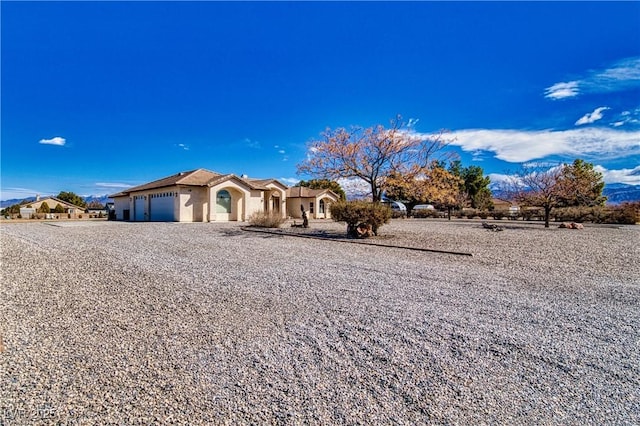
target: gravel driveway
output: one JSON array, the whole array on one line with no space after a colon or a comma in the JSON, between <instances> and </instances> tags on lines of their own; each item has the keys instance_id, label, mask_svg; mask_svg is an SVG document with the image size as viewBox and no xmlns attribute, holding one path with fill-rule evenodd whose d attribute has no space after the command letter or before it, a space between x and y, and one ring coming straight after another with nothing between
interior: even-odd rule
<instances>
[{"instance_id":1,"label":"gravel driveway","mask_svg":"<svg viewBox=\"0 0 640 426\"><path fill-rule=\"evenodd\" d=\"M1 260L0 327L0 425L63 424L537 424L640 424L640 226L610 227L586 226L586 230L545 229L539 224L503 222L504 232L489 232L476 221L397 220L383 227L375 243L471 253L473 257L243 231L238 224L207 224L83 222L0 224ZM344 225L313 221L311 231L332 234L346 230Z\"/></svg>"}]
</instances>

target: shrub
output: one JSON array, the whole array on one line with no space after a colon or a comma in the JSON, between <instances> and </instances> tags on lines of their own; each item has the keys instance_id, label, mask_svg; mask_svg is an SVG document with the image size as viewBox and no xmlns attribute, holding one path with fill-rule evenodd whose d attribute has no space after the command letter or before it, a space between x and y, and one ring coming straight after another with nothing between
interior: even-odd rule
<instances>
[{"instance_id":1,"label":"shrub","mask_svg":"<svg viewBox=\"0 0 640 426\"><path fill-rule=\"evenodd\" d=\"M510 212L508 211L510 210L502 209L495 209L495 210L491 212L491 216L492 216L494 220L501 220L505 217L508 217Z\"/></svg>"},{"instance_id":2,"label":"shrub","mask_svg":"<svg viewBox=\"0 0 640 426\"><path fill-rule=\"evenodd\" d=\"M331 214L334 221L347 223L347 233L351 236L358 236L357 228L361 225L365 225L370 226L374 235L377 235L378 230L383 224L388 223L392 215L391 209L387 206L380 203L373 203L362 201L354 201L348 202L344 201L340 201L336 203L333 203L330 207Z\"/></svg>"},{"instance_id":3,"label":"shrub","mask_svg":"<svg viewBox=\"0 0 640 426\"><path fill-rule=\"evenodd\" d=\"M286 220L282 215L278 213L270 212L258 211L260 212L255 212L249 216L248 221L252 227L253 226L267 228L279 228Z\"/></svg>"},{"instance_id":4,"label":"shrub","mask_svg":"<svg viewBox=\"0 0 640 426\"><path fill-rule=\"evenodd\" d=\"M439 213L437 210L433 209L421 209L415 210L416 209L412 210L412 216L415 218L434 218L439 217Z\"/></svg>"}]
</instances>

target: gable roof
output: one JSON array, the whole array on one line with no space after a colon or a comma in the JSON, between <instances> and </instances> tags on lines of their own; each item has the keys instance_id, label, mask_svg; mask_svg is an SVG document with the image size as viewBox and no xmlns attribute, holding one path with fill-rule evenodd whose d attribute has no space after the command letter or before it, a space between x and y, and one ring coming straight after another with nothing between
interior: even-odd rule
<instances>
[{"instance_id":1,"label":"gable roof","mask_svg":"<svg viewBox=\"0 0 640 426\"><path fill-rule=\"evenodd\" d=\"M53 196L48 196L46 197L42 197L37 200L25 201L19 204L20 206L24 206L37 204L41 206L45 201L51 209L55 208L55 204L53 203L60 204L69 208L73 208L83 210L86 208L68 202L57 198ZM47 201L53 201L50 203Z\"/></svg>"},{"instance_id":2,"label":"gable roof","mask_svg":"<svg viewBox=\"0 0 640 426\"><path fill-rule=\"evenodd\" d=\"M307 187L292 187L287 189L286 194L287 198L312 198L317 197L324 194L328 194L333 196L339 199L340 197L334 192L329 189L311 189Z\"/></svg>"},{"instance_id":3,"label":"gable roof","mask_svg":"<svg viewBox=\"0 0 640 426\"><path fill-rule=\"evenodd\" d=\"M222 174L203 169L182 172L141 185L129 188L118 193L109 196L110 198L122 196L126 196L133 192L142 191L161 188L178 185L195 186L214 186L226 181L233 180L247 186L251 189L262 190L268 189L265 185L273 182L277 182L285 188L287 187L274 179L266 179L262 180L254 179L242 178L232 174Z\"/></svg>"}]
</instances>

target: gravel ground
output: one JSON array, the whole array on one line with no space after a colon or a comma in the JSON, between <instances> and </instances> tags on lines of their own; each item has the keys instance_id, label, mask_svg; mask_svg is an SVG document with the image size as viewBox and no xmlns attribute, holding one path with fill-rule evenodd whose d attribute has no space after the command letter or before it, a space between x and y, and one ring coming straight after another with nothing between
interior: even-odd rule
<instances>
[{"instance_id":1,"label":"gravel ground","mask_svg":"<svg viewBox=\"0 0 640 426\"><path fill-rule=\"evenodd\" d=\"M485 231L477 221L397 220L383 227L374 243L472 253L473 257L243 231L238 224L206 224L82 222L0 224L1 258L0 321L0 425L47 424L520 424L640 424L640 226L612 227L587 226L585 230L545 229L539 224L503 222L504 232ZM345 225L312 221L310 232L332 236L345 230Z\"/></svg>"}]
</instances>

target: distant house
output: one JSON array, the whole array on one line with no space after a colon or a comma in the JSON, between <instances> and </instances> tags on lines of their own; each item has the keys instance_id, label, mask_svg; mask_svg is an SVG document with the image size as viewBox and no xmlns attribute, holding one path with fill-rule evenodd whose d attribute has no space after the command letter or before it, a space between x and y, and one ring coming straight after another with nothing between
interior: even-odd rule
<instances>
[{"instance_id":1,"label":"distant house","mask_svg":"<svg viewBox=\"0 0 640 426\"><path fill-rule=\"evenodd\" d=\"M305 187L293 187L286 190L287 202L287 211L288 215L294 218L302 218L302 207L307 213L309 218L318 219L330 218L331 216L329 208L330 204L337 202L341 197L329 189L312 189Z\"/></svg>"},{"instance_id":2,"label":"distant house","mask_svg":"<svg viewBox=\"0 0 640 426\"><path fill-rule=\"evenodd\" d=\"M230 174L221 174L203 169L182 172L110 195L114 201L115 219L127 221L165 221L188 222L247 221L252 213L260 211L274 212L286 217L286 194L287 186L274 179L251 179Z\"/></svg>"},{"instance_id":3,"label":"distant house","mask_svg":"<svg viewBox=\"0 0 640 426\"><path fill-rule=\"evenodd\" d=\"M25 202L20 205L20 215L24 218L30 218L35 214L41 211L42 204L46 203L49 208L52 217L63 214L67 217L74 218L79 217L85 210L84 208L64 201L52 196L41 198L38 194L35 201ZM57 205L60 205L64 211L64 213L53 213Z\"/></svg>"}]
</instances>

